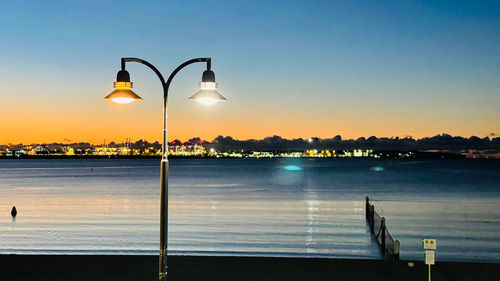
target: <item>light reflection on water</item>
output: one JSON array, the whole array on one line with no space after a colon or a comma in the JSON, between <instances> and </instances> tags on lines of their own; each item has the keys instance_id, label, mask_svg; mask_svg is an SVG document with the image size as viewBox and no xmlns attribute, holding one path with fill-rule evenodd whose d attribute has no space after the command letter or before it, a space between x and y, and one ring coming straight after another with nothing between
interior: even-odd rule
<instances>
[{"instance_id":1,"label":"light reflection on water","mask_svg":"<svg viewBox=\"0 0 500 281\"><path fill-rule=\"evenodd\" d=\"M174 160L171 164L169 231L169 250L174 253L237 255L298 256L317 256L363 258L380 258L379 250L369 235L365 220L364 196L371 196L379 213L386 217L388 227L393 237L401 240L402 259L421 259L420 240L429 237L438 239L437 260L467 260L500 262L500 195L498 162L425 162L417 163L381 160L358 160L334 161L311 159ZM159 168L155 160L0 160L0 253L30 253L157 254L159 219ZM10 216L10 209L15 204L19 213L14 222ZM289 165L301 168L288 170ZM375 171L371 167L384 167Z\"/></svg>"}]
</instances>

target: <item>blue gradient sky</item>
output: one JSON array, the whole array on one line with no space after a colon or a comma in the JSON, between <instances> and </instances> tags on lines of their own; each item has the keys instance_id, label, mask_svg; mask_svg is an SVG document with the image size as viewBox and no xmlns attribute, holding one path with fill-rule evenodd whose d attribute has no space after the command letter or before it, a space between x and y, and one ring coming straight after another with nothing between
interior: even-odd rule
<instances>
[{"instance_id":1,"label":"blue gradient sky","mask_svg":"<svg viewBox=\"0 0 500 281\"><path fill-rule=\"evenodd\" d=\"M221 92L230 102L205 107L185 101L195 91L204 65L194 65L182 71L173 82L169 104L170 138L186 139L195 135L210 140L219 134L242 138L259 138L275 134L285 137L330 137L339 134L345 137L374 136L406 136L423 137L445 132L464 136L500 133L500 1L282 1L3 1L0 13L0 92L2 117L0 143L59 141L67 139L100 143L103 139L121 141L127 138L161 140L161 86L149 69L137 64L128 65L136 92L144 98L143 102L121 107L104 102L102 98L110 91L122 56L136 56L150 61L168 76L170 71L185 60L200 56L211 56Z\"/></svg>"}]
</instances>

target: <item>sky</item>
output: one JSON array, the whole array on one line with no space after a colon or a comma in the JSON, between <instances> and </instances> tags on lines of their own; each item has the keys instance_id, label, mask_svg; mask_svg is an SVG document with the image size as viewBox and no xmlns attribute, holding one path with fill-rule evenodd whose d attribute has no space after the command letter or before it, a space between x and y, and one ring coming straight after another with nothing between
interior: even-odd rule
<instances>
[{"instance_id":1,"label":"sky","mask_svg":"<svg viewBox=\"0 0 500 281\"><path fill-rule=\"evenodd\" d=\"M238 139L262 138L276 134L286 138L331 137L342 134L342 138L408 136L417 138L445 133L467 137L473 135L482 137L500 133L500 1L352 1L239 0L235 1L1 1L0 14L0 143L85 142L97 143L144 139L151 141L162 140L162 90L160 82L151 70L138 63L126 64L136 91L144 100L140 102L121 106L102 100L112 90L121 57L137 57L152 62L166 77L181 63L194 57L211 57L220 91L229 101L207 107L186 100L196 92L205 64L193 64L179 72L171 84L168 108L168 124L169 140L197 137L210 140L219 135L228 135Z\"/></svg>"}]
</instances>

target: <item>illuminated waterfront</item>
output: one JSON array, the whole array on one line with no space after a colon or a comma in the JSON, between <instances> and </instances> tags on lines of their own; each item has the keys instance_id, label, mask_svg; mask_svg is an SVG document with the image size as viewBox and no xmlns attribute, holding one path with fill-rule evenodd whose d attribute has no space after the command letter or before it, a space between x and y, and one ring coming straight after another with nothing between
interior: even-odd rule
<instances>
[{"instance_id":1,"label":"illuminated waterfront","mask_svg":"<svg viewBox=\"0 0 500 281\"><path fill-rule=\"evenodd\" d=\"M230 151L218 151L213 148L205 149L203 142L195 143L174 141L169 144L169 155L174 156L219 158L223 157L238 158L260 158L289 157L293 158L308 157L325 158L348 157L367 157L380 158L379 154L374 154L372 149L366 150L359 149L349 150L329 150L309 149L302 151L250 151L246 150ZM161 147L159 143L147 146L145 145L140 148L134 148L128 144L121 144L117 145L113 143L112 145L95 146L91 145L79 146L76 148L69 145L54 144L50 145L40 145L36 146L30 145L21 145L10 147L5 146L0 152L0 156L20 157L23 156L161 156ZM412 157L411 152L399 156Z\"/></svg>"},{"instance_id":2,"label":"illuminated waterfront","mask_svg":"<svg viewBox=\"0 0 500 281\"><path fill-rule=\"evenodd\" d=\"M259 140L239 140L228 137L219 136L210 142L197 137L183 142L176 139L168 143L168 155L178 157L236 158L302 158L405 158L413 159L422 158L448 159L469 158L500 158L499 137L492 137L480 138L473 136L467 138L444 134L419 139L392 137L376 137L349 139L344 140L340 135L332 138L287 139L276 135ZM72 157L110 157L161 156L162 145L158 142L151 143L141 139L135 142L128 140L118 143L111 141L96 145L83 142L70 144L70 140L65 140L66 143L32 144L28 145L14 144L0 145L0 157L6 158L25 157L65 156Z\"/></svg>"}]
</instances>

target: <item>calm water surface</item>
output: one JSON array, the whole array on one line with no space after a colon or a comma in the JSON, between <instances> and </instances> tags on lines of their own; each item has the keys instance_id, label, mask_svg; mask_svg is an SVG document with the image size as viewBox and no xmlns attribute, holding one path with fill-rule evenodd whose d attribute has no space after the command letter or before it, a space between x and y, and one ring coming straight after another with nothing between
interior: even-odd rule
<instances>
[{"instance_id":1,"label":"calm water surface","mask_svg":"<svg viewBox=\"0 0 500 281\"><path fill-rule=\"evenodd\" d=\"M187 160L173 159L171 163L169 220L169 251L178 254L293 256L347 258L381 258L380 252L366 227L364 197L371 196L378 212L386 218L388 228L394 238L401 241L401 259L422 260L421 238L438 238L437 260L500 262L500 160L444 160L434 161L357 159L341 160L309 159L273 159ZM0 254L157 254L159 231L159 160L0 160ZM10 216L10 209L14 204L19 211L15 221Z\"/></svg>"}]
</instances>

